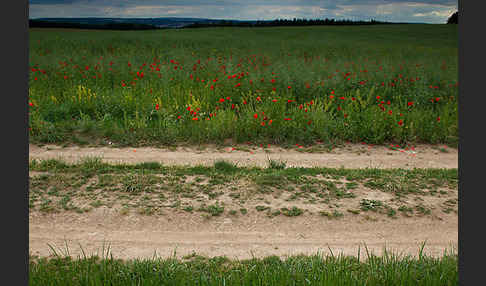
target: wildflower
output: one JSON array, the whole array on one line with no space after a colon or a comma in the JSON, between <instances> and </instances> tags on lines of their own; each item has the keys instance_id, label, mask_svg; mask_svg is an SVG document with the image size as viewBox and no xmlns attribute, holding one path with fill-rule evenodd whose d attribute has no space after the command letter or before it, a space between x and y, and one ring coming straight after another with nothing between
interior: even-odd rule
<instances>
[{"instance_id":1,"label":"wildflower","mask_svg":"<svg viewBox=\"0 0 486 286\"><path fill-rule=\"evenodd\" d=\"M401 119L398 123L398 125L402 126L403 124L403 120Z\"/></svg>"},{"instance_id":2,"label":"wildflower","mask_svg":"<svg viewBox=\"0 0 486 286\"><path fill-rule=\"evenodd\" d=\"M437 122L440 122L440 116L437 117Z\"/></svg>"},{"instance_id":3,"label":"wildflower","mask_svg":"<svg viewBox=\"0 0 486 286\"><path fill-rule=\"evenodd\" d=\"M289 99L287 102L290 103L294 101Z\"/></svg>"},{"instance_id":4,"label":"wildflower","mask_svg":"<svg viewBox=\"0 0 486 286\"><path fill-rule=\"evenodd\" d=\"M159 104L156 104L155 109L158 110L159 110Z\"/></svg>"},{"instance_id":5,"label":"wildflower","mask_svg":"<svg viewBox=\"0 0 486 286\"><path fill-rule=\"evenodd\" d=\"M291 86L288 86L288 89L291 89Z\"/></svg>"},{"instance_id":6,"label":"wildflower","mask_svg":"<svg viewBox=\"0 0 486 286\"><path fill-rule=\"evenodd\" d=\"M332 95L330 95L330 99L333 99L335 97Z\"/></svg>"},{"instance_id":7,"label":"wildflower","mask_svg":"<svg viewBox=\"0 0 486 286\"><path fill-rule=\"evenodd\" d=\"M194 121L197 121L198 119L199 118L195 117L191 119Z\"/></svg>"},{"instance_id":8,"label":"wildflower","mask_svg":"<svg viewBox=\"0 0 486 286\"><path fill-rule=\"evenodd\" d=\"M29 106L33 107L35 105L31 102L29 102Z\"/></svg>"},{"instance_id":9,"label":"wildflower","mask_svg":"<svg viewBox=\"0 0 486 286\"><path fill-rule=\"evenodd\" d=\"M436 97L435 100L437 103L440 99L440 97Z\"/></svg>"},{"instance_id":10,"label":"wildflower","mask_svg":"<svg viewBox=\"0 0 486 286\"><path fill-rule=\"evenodd\" d=\"M234 109L235 108L235 104L232 104L231 107L231 109Z\"/></svg>"},{"instance_id":11,"label":"wildflower","mask_svg":"<svg viewBox=\"0 0 486 286\"><path fill-rule=\"evenodd\" d=\"M273 99L272 102L277 102L277 99Z\"/></svg>"},{"instance_id":12,"label":"wildflower","mask_svg":"<svg viewBox=\"0 0 486 286\"><path fill-rule=\"evenodd\" d=\"M219 101L220 102L224 102L226 100L224 98L220 98Z\"/></svg>"},{"instance_id":13,"label":"wildflower","mask_svg":"<svg viewBox=\"0 0 486 286\"><path fill-rule=\"evenodd\" d=\"M388 114L389 113L391 116L392 114L392 110L389 110Z\"/></svg>"},{"instance_id":14,"label":"wildflower","mask_svg":"<svg viewBox=\"0 0 486 286\"><path fill-rule=\"evenodd\" d=\"M270 126L272 124L273 120L271 118L268 123Z\"/></svg>"},{"instance_id":15,"label":"wildflower","mask_svg":"<svg viewBox=\"0 0 486 286\"><path fill-rule=\"evenodd\" d=\"M412 106L413 104L413 102L408 102L408 106Z\"/></svg>"},{"instance_id":16,"label":"wildflower","mask_svg":"<svg viewBox=\"0 0 486 286\"><path fill-rule=\"evenodd\" d=\"M380 96L376 96L376 98L378 101L381 97Z\"/></svg>"},{"instance_id":17,"label":"wildflower","mask_svg":"<svg viewBox=\"0 0 486 286\"><path fill-rule=\"evenodd\" d=\"M181 115L180 115L176 118L181 119Z\"/></svg>"},{"instance_id":18,"label":"wildflower","mask_svg":"<svg viewBox=\"0 0 486 286\"><path fill-rule=\"evenodd\" d=\"M243 104L245 104L246 106L247 102L246 99L245 101L244 99Z\"/></svg>"},{"instance_id":19,"label":"wildflower","mask_svg":"<svg viewBox=\"0 0 486 286\"><path fill-rule=\"evenodd\" d=\"M290 121L292 119L290 118L284 118L285 121Z\"/></svg>"},{"instance_id":20,"label":"wildflower","mask_svg":"<svg viewBox=\"0 0 486 286\"><path fill-rule=\"evenodd\" d=\"M252 116L256 119L258 118L258 114L256 113Z\"/></svg>"},{"instance_id":21,"label":"wildflower","mask_svg":"<svg viewBox=\"0 0 486 286\"><path fill-rule=\"evenodd\" d=\"M257 101L261 101L261 99L259 95L256 99Z\"/></svg>"},{"instance_id":22,"label":"wildflower","mask_svg":"<svg viewBox=\"0 0 486 286\"><path fill-rule=\"evenodd\" d=\"M261 126L265 126L265 122L263 120L261 123Z\"/></svg>"},{"instance_id":23,"label":"wildflower","mask_svg":"<svg viewBox=\"0 0 486 286\"><path fill-rule=\"evenodd\" d=\"M354 97L351 98L353 102L354 101L357 99Z\"/></svg>"},{"instance_id":24,"label":"wildflower","mask_svg":"<svg viewBox=\"0 0 486 286\"><path fill-rule=\"evenodd\" d=\"M345 97L343 96L339 98L342 100L345 100Z\"/></svg>"}]
</instances>

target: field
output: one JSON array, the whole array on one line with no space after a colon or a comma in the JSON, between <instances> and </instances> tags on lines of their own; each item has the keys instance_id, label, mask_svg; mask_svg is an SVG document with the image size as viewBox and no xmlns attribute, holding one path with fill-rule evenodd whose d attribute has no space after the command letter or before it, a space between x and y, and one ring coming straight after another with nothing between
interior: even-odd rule
<instances>
[{"instance_id":1,"label":"field","mask_svg":"<svg viewBox=\"0 0 486 286\"><path fill-rule=\"evenodd\" d=\"M199 143L250 142L265 144L311 144L315 142L365 142L373 144L442 143L457 145L458 138L457 27L448 25L393 25L364 27L298 27L249 29L245 28L224 28L125 32L113 31L30 30L29 114L30 142L51 143L142 145L169 145L184 142Z\"/></svg>"},{"instance_id":2,"label":"field","mask_svg":"<svg viewBox=\"0 0 486 286\"><path fill-rule=\"evenodd\" d=\"M49 29L29 29L29 277L31 285L133 285L217 285L457 285L458 171L458 102L457 25L408 25L172 29L152 31L112 31Z\"/></svg>"}]
</instances>

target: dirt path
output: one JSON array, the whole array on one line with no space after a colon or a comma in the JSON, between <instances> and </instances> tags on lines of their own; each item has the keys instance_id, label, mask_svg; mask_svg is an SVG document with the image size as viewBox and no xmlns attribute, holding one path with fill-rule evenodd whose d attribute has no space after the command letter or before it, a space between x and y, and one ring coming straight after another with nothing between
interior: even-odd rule
<instances>
[{"instance_id":1,"label":"dirt path","mask_svg":"<svg viewBox=\"0 0 486 286\"><path fill-rule=\"evenodd\" d=\"M439 256L447 249L457 248L458 236L458 214L451 213L433 217L400 217L393 219L382 216L368 218L348 216L338 219L330 219L317 215L305 214L298 217L279 216L272 218L249 213L245 216L203 218L199 215L182 212L171 212L161 216L147 216L131 213L124 215L113 209L102 207L83 214L68 212L49 214L34 211L29 214L29 248L32 255L48 256L51 252L48 243L61 250L68 244L71 255L77 256L82 248L87 254L100 253L104 242L109 243L114 256L120 258L151 258L156 251L158 256L169 257L176 251L178 257L194 252L211 257L225 255L230 258L242 259L272 255L285 256L299 254L329 253L328 247L336 254L357 255L359 245L364 255L364 243L375 254L381 254L384 247L395 252L416 256L422 242L426 241L425 251L428 255ZM412 150L398 149L393 150L384 146L348 144L330 151L317 153L300 152L298 147L288 150L275 147L263 148L240 146L221 148L206 145L204 149L179 147L174 150L153 148L120 148L102 147L90 148L29 145L29 159L62 159L68 162L76 162L85 157L100 157L104 162L119 163L161 162L166 165L210 165L216 160L222 159L234 162L241 166L267 166L269 159L286 161L286 166L350 168L458 168L458 150L441 146L419 145Z\"/></svg>"},{"instance_id":2,"label":"dirt path","mask_svg":"<svg viewBox=\"0 0 486 286\"><path fill-rule=\"evenodd\" d=\"M322 253L329 254L329 247L334 254L357 255L360 246L362 255L366 255L364 244L375 254L380 255L384 247L396 253L416 256L422 243L426 241L424 251L427 255L440 256L446 250L457 249L458 233L458 224L457 215L444 215L441 219L433 218L400 218L396 219L380 218L376 221L362 219L346 218L335 220L309 215L291 218L287 217L278 217L271 219L255 216L228 218L221 217L208 220L195 215L185 214L170 214L160 217L132 215L120 215L107 208L101 208L87 214L49 214L31 213L29 228L29 246L31 254L45 256L51 254L48 242L61 252L67 242L71 256L81 255L80 244L86 254L98 253L101 257L103 244L109 245L114 257L125 259L132 258L151 258L156 252L157 256L166 257L173 255L175 250L177 258L194 252L211 257L225 255L229 258L247 259L253 256L260 257L275 255L285 257L289 255Z\"/></svg>"},{"instance_id":3,"label":"dirt path","mask_svg":"<svg viewBox=\"0 0 486 286\"><path fill-rule=\"evenodd\" d=\"M366 168L402 168L406 169L421 168L458 168L458 150L443 146L417 145L414 150L398 149L393 150L388 147L356 144L348 144L343 147L338 147L329 152L312 153L303 151L312 151L312 149L298 148L287 150L276 147L265 148L242 146L228 147L219 149L213 146L205 146L203 150L195 148L178 147L174 150L147 147L141 148L81 147L64 147L50 145L42 146L29 145L29 159L62 159L68 162L76 162L83 158L90 157L98 157L108 163L125 163L158 162L168 165L212 165L214 161L222 159L236 163L240 166L267 166L269 159L285 161L288 167L299 167Z\"/></svg>"}]
</instances>

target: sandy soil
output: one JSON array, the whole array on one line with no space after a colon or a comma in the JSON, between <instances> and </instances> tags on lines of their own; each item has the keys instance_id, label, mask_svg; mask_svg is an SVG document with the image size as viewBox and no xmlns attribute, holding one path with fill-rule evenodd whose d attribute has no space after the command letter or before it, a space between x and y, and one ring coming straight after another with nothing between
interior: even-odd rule
<instances>
[{"instance_id":1,"label":"sandy soil","mask_svg":"<svg viewBox=\"0 0 486 286\"><path fill-rule=\"evenodd\" d=\"M442 146L418 145L412 150L399 149L393 150L385 146L373 146L357 144L348 144L343 147L336 148L329 152L316 153L300 152L298 148L287 150L276 147L265 148L244 146L246 151L241 151L243 146L227 147L219 149L213 146L204 146L204 151L200 148L178 147L174 150L163 149L147 147L141 148L84 147L64 147L51 145L39 146L29 145L29 159L60 159L70 162L77 162L83 158L90 157L98 157L108 163L126 163L159 162L165 165L212 165L214 161L222 159L236 163L240 166L267 166L269 159L285 161L288 167L300 167L361 168L402 168L406 169L421 168L458 168L458 150ZM445 152L439 151L442 147Z\"/></svg>"},{"instance_id":2,"label":"sandy soil","mask_svg":"<svg viewBox=\"0 0 486 286\"><path fill-rule=\"evenodd\" d=\"M165 257L173 255L175 250L178 257L194 252L212 257L221 255L241 259L274 255L285 256L298 254L329 253L329 248L336 254L357 255L359 245L364 255L364 244L375 254L381 254L384 247L392 251L404 254L417 255L422 242L426 241L425 251L428 255L439 256L447 249L457 249L458 237L458 214L442 214L438 217L401 217L393 219L378 215L376 219L348 216L338 219L330 219L317 215L305 214L298 217L279 216L272 218L250 213L244 216L228 217L215 217L208 220L199 215L187 213L169 213L162 216L145 216L133 213L125 215L112 209L102 207L85 214L70 213L47 214L33 211L29 216L29 252L34 255L46 256L52 254L48 244L58 249L65 249L65 243L69 245L70 254L75 256L81 253L80 245L87 254L100 253L104 243L110 244L112 255L119 258L150 258L155 255ZM211 165L215 160L222 159L235 162L240 166L266 166L269 159L286 161L287 166L363 168L371 167L382 168L458 168L458 154L457 150L440 146L419 145L412 150L391 150L385 146L348 145L321 153L309 153L277 148L255 148L244 151L239 148L226 147L221 149L209 146L204 149L179 147L175 150L151 148L118 148L104 147L90 148L29 145L29 159L62 159L69 162L75 162L86 157L100 157L103 161L113 163L133 163L158 161L166 165Z\"/></svg>"},{"instance_id":3,"label":"sandy soil","mask_svg":"<svg viewBox=\"0 0 486 286\"><path fill-rule=\"evenodd\" d=\"M330 248L334 254L358 255L358 247L361 247L361 255L365 255L364 244L375 254L381 255L384 247L398 254L417 256L422 242L426 241L424 251L427 255L440 256L447 250L457 249L458 233L458 220L456 214L444 215L441 219L433 218L404 218L392 219L379 217L376 222L364 219L346 218L331 220L321 217L309 215L298 217L276 217L272 219L255 215L247 215L243 217L217 217L210 220L192 214L171 214L157 217L134 215L136 214L122 215L107 208L99 208L87 214L46 214L34 213L30 215L29 233L29 247L32 255L46 256L52 254L48 242L61 254L67 242L70 255L75 257L81 254L81 246L85 253L102 255L102 247L109 245L114 257L125 259L132 258L151 258L155 255L167 258L175 253L178 258L193 253L212 257L225 255L229 258L242 259L272 255L278 255L284 258L290 255L323 253L328 255Z\"/></svg>"}]
</instances>

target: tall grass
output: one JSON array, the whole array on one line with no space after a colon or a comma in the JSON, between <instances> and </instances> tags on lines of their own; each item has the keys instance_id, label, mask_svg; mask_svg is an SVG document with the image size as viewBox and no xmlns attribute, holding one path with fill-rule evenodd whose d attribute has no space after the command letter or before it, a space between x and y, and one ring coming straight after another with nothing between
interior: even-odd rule
<instances>
[{"instance_id":1,"label":"tall grass","mask_svg":"<svg viewBox=\"0 0 486 286\"><path fill-rule=\"evenodd\" d=\"M229 137L239 142L254 141L273 143L310 143L316 140L326 141L333 140L366 141L371 143L404 142L457 143L457 28L449 25L393 25L389 26L347 27L224 28L147 31L93 31L50 29L30 29L29 127L31 140L41 142L60 142L85 139L104 139L123 144L166 144L184 141L197 142L221 142Z\"/></svg>"},{"instance_id":2,"label":"tall grass","mask_svg":"<svg viewBox=\"0 0 486 286\"><path fill-rule=\"evenodd\" d=\"M385 250L383 256L376 256L366 248L361 255L358 251L358 256L330 255L325 256L320 253L310 256L301 255L293 256L283 260L276 256L243 260L231 260L225 257L217 257L209 258L196 255L190 255L181 260L174 257L168 258L138 259L125 261L114 259L108 251L103 253L102 257L94 256L75 259L69 256L58 255L53 258L30 258L29 269L29 285L441 285L457 285L458 277L457 254L446 252L439 258L428 257L420 251L418 257L396 255Z\"/></svg>"}]
</instances>

